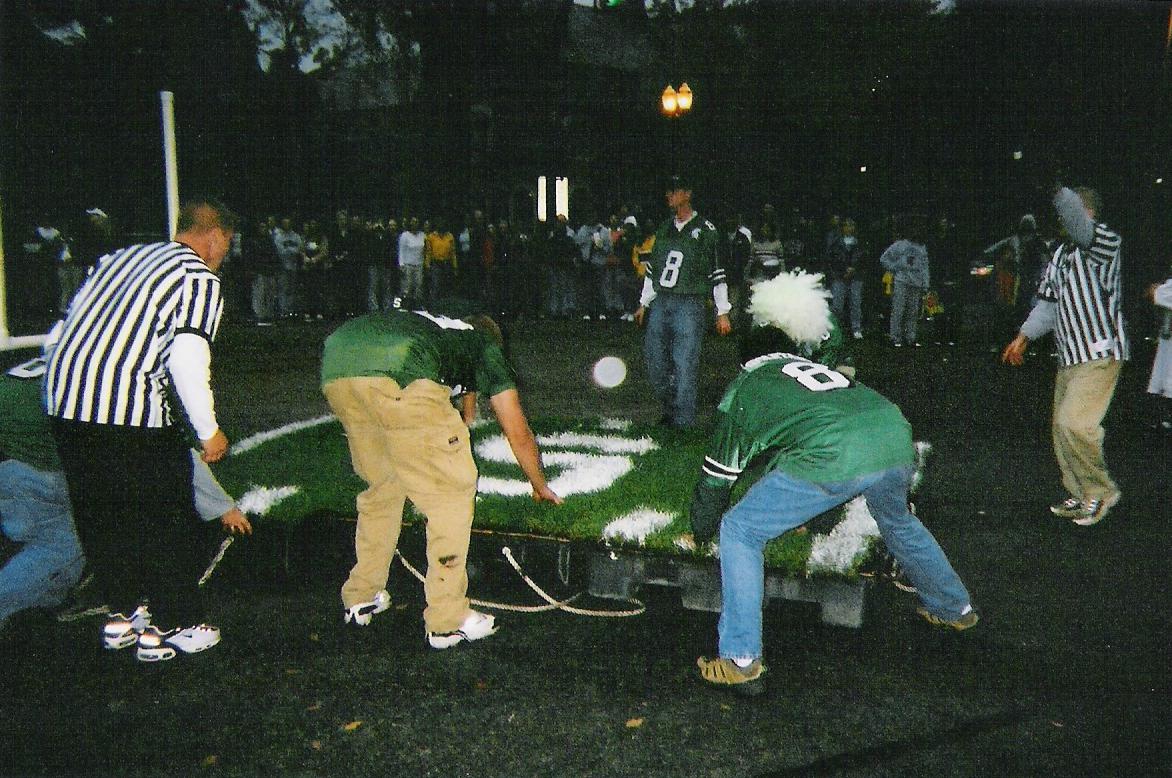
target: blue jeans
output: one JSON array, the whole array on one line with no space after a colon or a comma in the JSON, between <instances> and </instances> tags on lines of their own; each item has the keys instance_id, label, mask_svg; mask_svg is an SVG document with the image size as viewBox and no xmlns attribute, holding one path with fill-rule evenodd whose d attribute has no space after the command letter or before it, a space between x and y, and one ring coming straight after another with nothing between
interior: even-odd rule
<instances>
[{"instance_id":1,"label":"blue jeans","mask_svg":"<svg viewBox=\"0 0 1172 778\"><path fill-rule=\"evenodd\" d=\"M832 295L831 307L839 322L845 324L846 320L845 316L847 302L849 298L850 325L852 332L862 332L862 306L863 280L856 275L851 280L835 279L830 284Z\"/></svg>"},{"instance_id":2,"label":"blue jeans","mask_svg":"<svg viewBox=\"0 0 1172 778\"><path fill-rule=\"evenodd\" d=\"M300 291L299 287L300 267L282 267L277 276L277 315L286 316L300 312L299 303L299 297Z\"/></svg>"},{"instance_id":3,"label":"blue jeans","mask_svg":"<svg viewBox=\"0 0 1172 778\"><path fill-rule=\"evenodd\" d=\"M62 472L39 470L17 460L0 461L0 527L9 539L24 545L0 570L0 623L16 612L31 607L49 607L59 604L71 588L79 581L84 563L83 552L75 530L65 478Z\"/></svg>"},{"instance_id":4,"label":"blue jeans","mask_svg":"<svg viewBox=\"0 0 1172 778\"><path fill-rule=\"evenodd\" d=\"M914 469L909 464L839 482L821 484L794 478L778 470L766 474L724 516L720 531L720 554L723 605L719 623L719 655L730 658L758 658L762 656L762 614L764 587L763 551L767 542L862 493L891 554L900 562L928 611L945 619L957 619L970 603L969 594L933 536L908 509L907 497Z\"/></svg>"},{"instance_id":5,"label":"blue jeans","mask_svg":"<svg viewBox=\"0 0 1172 778\"><path fill-rule=\"evenodd\" d=\"M913 344L917 341L917 327L923 305L922 301L926 290L921 287L913 286L896 281L893 285L891 304L891 316L889 326L890 339L895 343L902 343Z\"/></svg>"},{"instance_id":6,"label":"blue jeans","mask_svg":"<svg viewBox=\"0 0 1172 778\"><path fill-rule=\"evenodd\" d=\"M706 318L705 299L701 296L661 294L653 302L648 313L644 350L647 371L654 395L659 399L673 426L680 428L693 426L695 422L697 399L697 382L700 354Z\"/></svg>"},{"instance_id":7,"label":"blue jeans","mask_svg":"<svg viewBox=\"0 0 1172 778\"><path fill-rule=\"evenodd\" d=\"M548 273L547 300L547 312L552 316L559 317L572 315L576 312L578 305L576 293L576 272L573 268L559 266L549 268Z\"/></svg>"}]
</instances>

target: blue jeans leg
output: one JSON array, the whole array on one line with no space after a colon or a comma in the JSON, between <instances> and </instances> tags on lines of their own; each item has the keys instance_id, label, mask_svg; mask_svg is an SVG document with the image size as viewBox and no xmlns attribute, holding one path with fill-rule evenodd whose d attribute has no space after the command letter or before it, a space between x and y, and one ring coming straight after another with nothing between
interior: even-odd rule
<instances>
[{"instance_id":1,"label":"blue jeans leg","mask_svg":"<svg viewBox=\"0 0 1172 778\"><path fill-rule=\"evenodd\" d=\"M863 323L862 310L863 281L859 278L854 278L849 283L849 298L851 326L853 332L861 332Z\"/></svg>"},{"instance_id":2,"label":"blue jeans leg","mask_svg":"<svg viewBox=\"0 0 1172 778\"><path fill-rule=\"evenodd\" d=\"M831 309L837 319L842 323L845 319L844 315L847 293L847 286L846 282L840 279L835 279L830 282L831 300Z\"/></svg>"},{"instance_id":3,"label":"blue jeans leg","mask_svg":"<svg viewBox=\"0 0 1172 778\"><path fill-rule=\"evenodd\" d=\"M647 312L644 353L647 375L653 394L659 401L668 415L672 414L671 385L669 355L671 346L669 324L670 313L667 306L661 306L658 299Z\"/></svg>"},{"instance_id":4,"label":"blue jeans leg","mask_svg":"<svg viewBox=\"0 0 1172 778\"><path fill-rule=\"evenodd\" d=\"M894 343L904 343L904 320L908 288L905 284L895 283L892 288L891 309L889 328L889 336Z\"/></svg>"},{"instance_id":5,"label":"blue jeans leg","mask_svg":"<svg viewBox=\"0 0 1172 778\"><path fill-rule=\"evenodd\" d=\"M869 509L888 548L903 567L909 580L915 585L923 605L932 613L945 619L956 619L970 603L970 595L932 534L908 508L907 497L914 470L910 465L883 471L875 482L862 491Z\"/></svg>"},{"instance_id":6,"label":"blue jeans leg","mask_svg":"<svg viewBox=\"0 0 1172 778\"><path fill-rule=\"evenodd\" d=\"M74 526L67 485L62 473L37 470L17 460L0 462L0 524L6 537L23 544L23 548L0 569L0 623L15 612L31 607L46 607L58 604L79 580L84 563L82 551Z\"/></svg>"},{"instance_id":7,"label":"blue jeans leg","mask_svg":"<svg viewBox=\"0 0 1172 778\"><path fill-rule=\"evenodd\" d=\"M720 559L722 583L722 610L718 626L720 656L732 658L758 658L762 656L762 613L764 590L763 548L772 539L803 524L823 512L843 503L861 489L862 479L835 484L820 484L793 478L778 470L764 475L723 518L720 530Z\"/></svg>"},{"instance_id":8,"label":"blue jeans leg","mask_svg":"<svg viewBox=\"0 0 1172 778\"><path fill-rule=\"evenodd\" d=\"M644 352L648 378L654 394L661 402L675 427L691 427L695 422L698 391L697 386L700 351L704 333L705 311L703 299L695 296L661 295L652 303L648 315L644 346Z\"/></svg>"},{"instance_id":9,"label":"blue jeans leg","mask_svg":"<svg viewBox=\"0 0 1172 778\"><path fill-rule=\"evenodd\" d=\"M672 360L675 376L675 415L673 423L678 427L690 427L694 425L698 398L698 373L701 347L704 333L705 312L703 298L688 296L676 299L673 313Z\"/></svg>"},{"instance_id":10,"label":"blue jeans leg","mask_svg":"<svg viewBox=\"0 0 1172 778\"><path fill-rule=\"evenodd\" d=\"M722 611L718 625L720 656L732 658L759 658L762 654L762 612L764 589L763 551L767 542L862 493L889 549L904 568L910 581L916 586L924 606L933 614L949 619L958 618L970 603L970 595L932 535L908 509L907 496L914 468L908 464L844 481L820 484L793 478L777 470L761 478L723 518L720 533L720 555L722 582Z\"/></svg>"}]
</instances>

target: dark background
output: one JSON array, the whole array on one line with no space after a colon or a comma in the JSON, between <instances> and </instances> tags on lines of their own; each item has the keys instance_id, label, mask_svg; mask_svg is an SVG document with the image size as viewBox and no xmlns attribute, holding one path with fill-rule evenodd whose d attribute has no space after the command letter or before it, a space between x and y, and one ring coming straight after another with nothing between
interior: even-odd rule
<instances>
[{"instance_id":1,"label":"dark background","mask_svg":"<svg viewBox=\"0 0 1172 778\"><path fill-rule=\"evenodd\" d=\"M314 40L309 0L0 0L0 189L6 256L11 270L33 225L51 223L68 232L87 207L102 206L124 233L160 234L166 221L158 91L176 93L181 195L216 194L249 217L276 213L318 219L343 205L365 215L461 216L477 206L520 223L532 217L536 176L570 176L571 219L626 204L659 218L663 176L672 169L691 173L700 211L719 220L743 212L752 226L763 202L819 220L829 213L855 214L876 253L891 239L888 229L866 229L892 213L949 214L969 251L1009 234L1024 211L1049 220L1048 192L1055 180L1096 186L1104 196L1103 218L1125 235L1129 281L1143 283L1167 269L1172 177L1172 67L1168 58L1170 3L958 0L951 14L932 13L931 2L701 1L681 13L664 1L599 9L550 0L334 0L354 31L346 43L320 54L320 67L307 75L297 65ZM286 35L267 72L257 64L257 30L247 22L246 8L263 8ZM690 115L670 121L657 112L662 87L686 81L697 95ZM407 55L362 56L359 50L381 32L403 42ZM86 38L64 46L43 33L77 19ZM22 289L8 290L19 323Z\"/></svg>"}]
</instances>

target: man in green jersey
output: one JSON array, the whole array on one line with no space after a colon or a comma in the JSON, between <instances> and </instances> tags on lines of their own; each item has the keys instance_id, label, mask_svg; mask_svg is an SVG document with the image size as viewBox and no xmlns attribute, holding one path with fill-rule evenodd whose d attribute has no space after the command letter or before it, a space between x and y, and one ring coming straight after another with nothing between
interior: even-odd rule
<instances>
[{"instance_id":1,"label":"man in green jersey","mask_svg":"<svg viewBox=\"0 0 1172 778\"><path fill-rule=\"evenodd\" d=\"M649 380L656 396L662 404L664 423L677 428L689 428L695 424L699 359L707 315L706 299L711 296L716 308L716 331L723 336L733 331L728 314L731 309L724 270L717 261L716 249L720 236L711 222L700 217L692 208L690 184L677 175L667 184L666 201L674 215L659 227L647 265L640 305L635 314L636 321L641 327L646 322L644 353Z\"/></svg>"},{"instance_id":2,"label":"man in green jersey","mask_svg":"<svg viewBox=\"0 0 1172 778\"><path fill-rule=\"evenodd\" d=\"M797 353L779 352L752 359L730 385L718 407L716 426L692 500L691 519L696 543L707 542L719 529L722 591L718 657L697 659L702 679L750 696L764 691L762 655L763 550L768 541L862 494L890 551L900 563L923 601L918 613L933 624L963 630L978 623L969 594L932 535L910 511L907 498L914 470L914 452L910 426L893 403L838 371ZM750 308L756 324L779 327L794 343L793 352L817 343L830 325L826 291L806 279L794 285L792 273L753 286ZM731 509L727 508L734 483L756 457L768 457L766 472Z\"/></svg>"},{"instance_id":3,"label":"man in green jersey","mask_svg":"<svg viewBox=\"0 0 1172 778\"><path fill-rule=\"evenodd\" d=\"M366 315L346 322L326 339L321 376L324 394L346 430L354 470L368 486L357 498L356 563L341 590L345 622L364 626L391 604L385 588L392 558L397 545L406 497L426 518L425 632L429 646L441 649L494 634L495 618L469 609L466 565L477 482L467 426L450 399L462 395L466 419L470 419L477 393L486 393L521 469L531 484L533 500L560 504L562 499L547 486L538 447L521 406L513 373L502 352L500 330L486 315L457 320L424 312L394 311Z\"/></svg>"}]
</instances>

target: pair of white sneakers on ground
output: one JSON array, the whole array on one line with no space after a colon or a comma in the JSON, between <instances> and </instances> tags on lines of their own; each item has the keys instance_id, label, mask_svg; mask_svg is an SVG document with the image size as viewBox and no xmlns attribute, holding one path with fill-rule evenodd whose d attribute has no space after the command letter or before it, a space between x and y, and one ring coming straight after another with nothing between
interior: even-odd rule
<instances>
[{"instance_id":1,"label":"pair of white sneakers on ground","mask_svg":"<svg viewBox=\"0 0 1172 778\"><path fill-rule=\"evenodd\" d=\"M437 649L446 649L465 641L474 641L493 635L498 630L494 616L471 610L457 629L449 632L426 632L426 640L431 647ZM344 610L344 623L359 626L366 626L370 624L373 616L386 611L392 602L389 594L386 590L380 590L371 601L359 603Z\"/></svg>"},{"instance_id":2,"label":"pair of white sneakers on ground","mask_svg":"<svg viewBox=\"0 0 1172 778\"><path fill-rule=\"evenodd\" d=\"M221 638L220 631L217 627L205 624L162 630L151 623L152 617L146 605L139 605L128 615L117 613L110 614L103 628L103 644L106 649L118 650L136 646L136 659L143 662L158 662L172 659L180 653L189 654L201 652L218 644Z\"/></svg>"}]
</instances>

